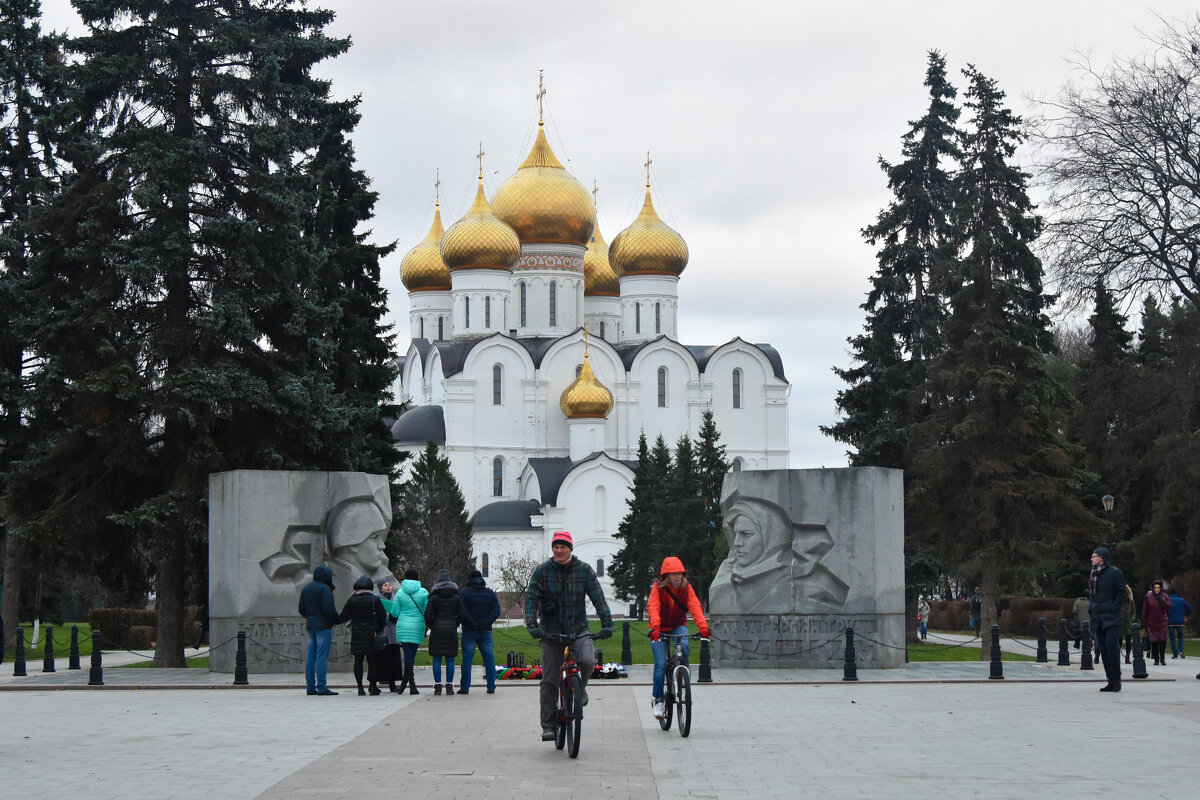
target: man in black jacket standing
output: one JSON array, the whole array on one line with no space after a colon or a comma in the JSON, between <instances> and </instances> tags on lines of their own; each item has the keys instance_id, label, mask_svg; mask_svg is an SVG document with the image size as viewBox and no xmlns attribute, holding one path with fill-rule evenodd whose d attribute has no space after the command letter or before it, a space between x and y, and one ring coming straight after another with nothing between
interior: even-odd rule
<instances>
[{"instance_id":1,"label":"man in black jacket standing","mask_svg":"<svg viewBox=\"0 0 1200 800\"><path fill-rule=\"evenodd\" d=\"M462 626L462 668L459 694L467 694L470 687L472 664L476 645L479 649L485 672L488 694L495 693L496 677L492 632L492 626L500 614L500 606L496 593L487 586L480 570L472 570L469 574L467 584L460 592L460 598L465 610Z\"/></svg>"},{"instance_id":2,"label":"man in black jacket standing","mask_svg":"<svg viewBox=\"0 0 1200 800\"><path fill-rule=\"evenodd\" d=\"M332 641L332 627L338 616L333 594L333 573L328 566L320 565L314 571L313 581L304 587L300 595L298 609L300 615L306 617L307 641L306 664L305 668L306 676L307 694L327 696L339 694L328 688L326 679L328 658Z\"/></svg>"},{"instance_id":3,"label":"man in black jacket standing","mask_svg":"<svg viewBox=\"0 0 1200 800\"><path fill-rule=\"evenodd\" d=\"M1126 583L1122 572L1110 563L1110 551L1105 547L1097 547L1091 557L1091 570L1089 578L1089 615L1108 683L1100 691L1119 692L1121 688L1120 638L1124 617L1125 589Z\"/></svg>"}]
</instances>

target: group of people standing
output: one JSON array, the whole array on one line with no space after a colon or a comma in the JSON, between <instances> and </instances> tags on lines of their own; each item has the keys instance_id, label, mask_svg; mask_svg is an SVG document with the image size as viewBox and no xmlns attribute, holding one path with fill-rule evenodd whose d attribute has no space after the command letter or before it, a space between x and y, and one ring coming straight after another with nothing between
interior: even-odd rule
<instances>
[{"instance_id":1,"label":"group of people standing","mask_svg":"<svg viewBox=\"0 0 1200 800\"><path fill-rule=\"evenodd\" d=\"M308 695L337 695L327 685L327 663L334 625L349 623L353 671L359 695L382 695L379 684L386 684L393 693L420 694L413 674L417 651L429 631L429 651L432 658L435 695L468 694L470 686L470 669L475 650L479 649L484 665L488 693L494 693L496 676L491 628L500 615L500 603L477 569L470 572L467 584L461 591L446 569L439 571L434 585L428 590L423 587L415 570L407 570L397 592L391 578L383 578L374 586L369 576L360 576L340 613L334 606L332 572L327 566L316 567L313 581L300 592L299 613L307 619L306 684ZM463 657L460 688L454 691L455 662L459 653L459 627L462 631ZM446 681L442 683L443 665Z\"/></svg>"}]
</instances>

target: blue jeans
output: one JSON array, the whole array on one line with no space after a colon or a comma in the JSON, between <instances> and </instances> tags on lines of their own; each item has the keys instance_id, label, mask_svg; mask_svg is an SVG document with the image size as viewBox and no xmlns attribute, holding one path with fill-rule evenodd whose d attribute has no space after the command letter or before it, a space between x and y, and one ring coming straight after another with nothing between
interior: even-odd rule
<instances>
[{"instance_id":1,"label":"blue jeans","mask_svg":"<svg viewBox=\"0 0 1200 800\"><path fill-rule=\"evenodd\" d=\"M1170 644L1173 655L1183 655L1185 651L1184 648L1184 624L1173 625L1173 624L1168 626Z\"/></svg>"},{"instance_id":2,"label":"blue jeans","mask_svg":"<svg viewBox=\"0 0 1200 800\"><path fill-rule=\"evenodd\" d=\"M434 656L432 659L432 666L435 684L441 683L442 667L443 657L446 663L446 683L452 683L454 679L455 661L455 657L448 657Z\"/></svg>"},{"instance_id":3,"label":"blue jeans","mask_svg":"<svg viewBox=\"0 0 1200 800\"><path fill-rule=\"evenodd\" d=\"M666 664L669 657L667 650L667 642L661 638L659 641L650 643L654 661L652 696L655 700L662 699L663 695ZM688 632L687 626L683 625L673 629L670 633L682 636L686 636ZM684 658L688 657L690 650L690 640L683 638L682 647Z\"/></svg>"},{"instance_id":4,"label":"blue jeans","mask_svg":"<svg viewBox=\"0 0 1200 800\"><path fill-rule=\"evenodd\" d=\"M327 692L327 664L332 642L332 628L323 630L307 630L307 644L305 670L307 691Z\"/></svg>"},{"instance_id":5,"label":"blue jeans","mask_svg":"<svg viewBox=\"0 0 1200 800\"><path fill-rule=\"evenodd\" d=\"M484 668L488 692L495 691L496 670L494 658L492 630L482 631L471 631L463 630L462 635L462 659L461 690L469 690L471 681L471 673L476 645L479 649Z\"/></svg>"},{"instance_id":6,"label":"blue jeans","mask_svg":"<svg viewBox=\"0 0 1200 800\"><path fill-rule=\"evenodd\" d=\"M927 639L927 622L923 619L919 622L920 632L920 637L922 640Z\"/></svg>"}]
</instances>

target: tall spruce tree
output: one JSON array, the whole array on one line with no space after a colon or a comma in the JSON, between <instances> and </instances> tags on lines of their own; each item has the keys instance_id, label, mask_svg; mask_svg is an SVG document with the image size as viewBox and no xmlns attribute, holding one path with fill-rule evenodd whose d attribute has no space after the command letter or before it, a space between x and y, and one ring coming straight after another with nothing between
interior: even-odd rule
<instances>
[{"instance_id":1,"label":"tall spruce tree","mask_svg":"<svg viewBox=\"0 0 1200 800\"><path fill-rule=\"evenodd\" d=\"M464 586L471 567L472 533L462 492L451 471L449 460L440 455L435 444L430 441L421 456L414 461L408 479L402 484L396 504L397 517L385 546L394 572L410 568L415 569L428 584L439 569L448 569L455 581Z\"/></svg>"},{"instance_id":2,"label":"tall spruce tree","mask_svg":"<svg viewBox=\"0 0 1200 800\"><path fill-rule=\"evenodd\" d=\"M12 464L25 456L29 439L30 401L27 389L32 357L30 334L31 313L34 303L29 280L30 263L40 247L34 219L58 187L58 167L47 122L52 108L61 100L59 76L63 38L40 30L40 0L0 0L0 535L3 539L3 636L0 651L15 638L25 567L24 553L29 545L8 522L10 517L4 497Z\"/></svg>"},{"instance_id":3,"label":"tall spruce tree","mask_svg":"<svg viewBox=\"0 0 1200 800\"><path fill-rule=\"evenodd\" d=\"M909 506L915 522L930 532L940 553L963 574L980 574L983 592L983 631L993 623L1001 578L1033 553L1049 550L1101 529L1099 523L1071 494L1075 473L1056 426L1057 410L1073 402L1067 390L1048 374L1046 356L1054 346L1045 310L1050 302L1042 287L1042 265L1030 248L1042 228L1026 190L1027 175L1011 162L1021 137L1020 120L1002 104L1004 96L994 81L969 66L966 106L972 112L971 127L964 140L963 166L958 181L957 241L965 255L954 276L949 316L945 325L945 347L931 365L926 390L933 403L928 418L915 426L915 474L909 490Z\"/></svg>"},{"instance_id":4,"label":"tall spruce tree","mask_svg":"<svg viewBox=\"0 0 1200 800\"><path fill-rule=\"evenodd\" d=\"M652 452L648 449L644 431L638 441L638 462L634 472L634 482L628 512L619 524L614 537L623 544L613 557L609 570L616 597L631 604L630 617L644 618L646 596L656 570L657 541L662 534L665 517L663 487L670 469L670 453L660 435Z\"/></svg>"},{"instance_id":5,"label":"tall spruce tree","mask_svg":"<svg viewBox=\"0 0 1200 800\"><path fill-rule=\"evenodd\" d=\"M878 247L878 269L871 279L872 287L862 308L868 313L863 333L848 340L856 366L833 371L849 385L838 393L836 404L843 419L821 431L853 448L849 455L852 466L909 467L908 427L925 416L924 397L917 389L924 381L928 362L941 351L946 279L955 249L950 226L953 201L952 167L959 156L959 134L955 126L960 113L954 104L956 92L947 79L944 56L931 50L924 84L929 88L929 107L903 137L902 160L895 165L879 158L894 199L861 234L869 243Z\"/></svg>"},{"instance_id":6,"label":"tall spruce tree","mask_svg":"<svg viewBox=\"0 0 1200 800\"><path fill-rule=\"evenodd\" d=\"M293 0L182 0L168 4L129 0L74 0L88 33L73 43L80 62L70 71L72 124L62 145L75 173L48 215L48 232L59 245L34 267L41 298L36 343L45 365L40 403L57 410L66 431L45 446L29 471L48 486L42 507L30 509L30 524L45 529L78 521L76 498L89 499L92 518L71 531L102 537L109 523L131 532L154 567L158 614L156 666L182 666L184 585L203 585L203 563L188 570L187 553L203 553L208 474L233 468L336 469L387 467L371 434L380 430L387 390L354 380L337 362L356 351L338 331L356 331L361 343L381 334L378 303L344 304L347 288L377 282L377 248L347 236L372 210L364 179L346 171L352 157L344 138L357 120L354 101L334 102L327 82L311 74L316 65L347 50L349 42L323 33L333 15ZM344 192L330 201L331 185Z\"/></svg>"},{"instance_id":7,"label":"tall spruce tree","mask_svg":"<svg viewBox=\"0 0 1200 800\"><path fill-rule=\"evenodd\" d=\"M703 413L698 442L695 449L700 496L702 507L700 511L701 527L691 563L685 562L692 582L696 587L703 603L707 604L709 586L723 558L719 559L720 545L724 543L723 524L720 502L723 480L730 467L724 445L720 444L720 435L711 409Z\"/></svg>"}]
</instances>

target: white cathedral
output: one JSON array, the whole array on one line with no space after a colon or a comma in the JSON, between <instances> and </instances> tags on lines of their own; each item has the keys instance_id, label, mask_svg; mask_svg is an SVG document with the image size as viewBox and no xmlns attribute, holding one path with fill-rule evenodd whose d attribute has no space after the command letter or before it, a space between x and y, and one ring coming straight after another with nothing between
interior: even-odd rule
<instances>
[{"instance_id":1,"label":"white cathedral","mask_svg":"<svg viewBox=\"0 0 1200 800\"><path fill-rule=\"evenodd\" d=\"M684 239L660 219L652 204L648 174L644 206L636 219L607 245L598 229L594 198L555 158L540 122L530 155L487 201L481 174L474 204L462 218L444 230L437 203L429 235L402 258L401 279L409 294L411 346L402 360L399 399L411 405L391 429L398 448L419 455L431 440L449 461L471 514L475 562L486 577L500 558L516 556L548 557L550 536L559 529L573 533L576 555L594 565L616 614L627 608L613 597L606 567L620 547L613 534L628 510L640 434L652 445L660 433L671 448L685 434L696 440L704 411L711 410L733 470L775 469L788 467L787 406L790 388L776 349L737 338L720 345L687 345L677 340L678 284L689 259Z\"/></svg>"}]
</instances>

